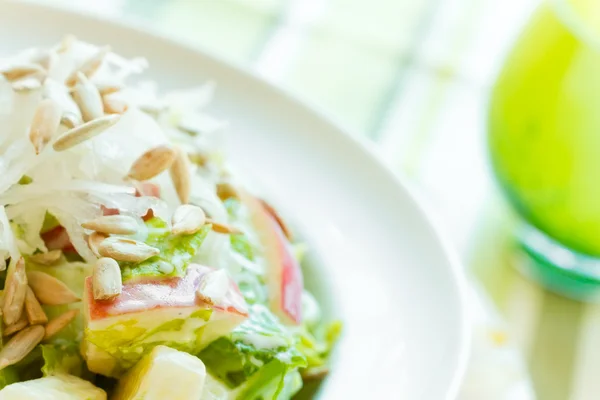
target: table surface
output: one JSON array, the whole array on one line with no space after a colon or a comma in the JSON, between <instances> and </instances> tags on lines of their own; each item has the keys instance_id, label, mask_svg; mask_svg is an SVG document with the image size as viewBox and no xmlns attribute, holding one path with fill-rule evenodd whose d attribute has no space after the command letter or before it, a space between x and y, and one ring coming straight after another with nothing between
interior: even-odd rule
<instances>
[{"instance_id":1,"label":"table surface","mask_svg":"<svg viewBox=\"0 0 600 400\"><path fill-rule=\"evenodd\" d=\"M503 58L539 0L173 0L80 0L76 6L115 18L123 18L147 24L164 34L195 45L253 69L267 79L285 87L319 107L349 131L375 142L383 160L415 188L442 230L458 250L473 278L474 352L460 399L497 399L596 400L600 391L600 308L571 301L549 293L519 275L513 268L515 255L510 233L514 220L493 184L485 152L485 123L488 92ZM68 0L39 0L46 3L74 7Z\"/></svg>"}]
</instances>

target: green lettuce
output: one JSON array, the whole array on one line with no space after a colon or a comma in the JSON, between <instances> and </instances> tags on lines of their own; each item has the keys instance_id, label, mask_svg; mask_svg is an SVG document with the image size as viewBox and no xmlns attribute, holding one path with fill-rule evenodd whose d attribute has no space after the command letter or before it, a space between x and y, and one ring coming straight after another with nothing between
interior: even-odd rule
<instances>
[{"instance_id":1,"label":"green lettuce","mask_svg":"<svg viewBox=\"0 0 600 400\"><path fill-rule=\"evenodd\" d=\"M170 231L166 222L156 217L145 222L149 232L145 243L160 250L160 254L140 263L135 263L121 262L122 276L124 281L137 277L156 276L183 276L188 265L197 253L210 229L210 225L205 225L201 230L196 233L188 235L173 235Z\"/></svg>"},{"instance_id":2,"label":"green lettuce","mask_svg":"<svg viewBox=\"0 0 600 400\"><path fill-rule=\"evenodd\" d=\"M90 375L85 366L85 363L79 351L79 345L75 342L64 342L60 343L46 344L40 345L41 352L44 363L41 369L43 376L47 376L61 374L67 374L79 377L89 377Z\"/></svg>"},{"instance_id":3,"label":"green lettuce","mask_svg":"<svg viewBox=\"0 0 600 400\"><path fill-rule=\"evenodd\" d=\"M336 320L322 327L325 329L311 330L304 326L296 330L295 335L298 339L297 349L307 358L307 365L304 371L313 369L317 369L326 365L334 345L338 339L342 329L342 323Z\"/></svg>"},{"instance_id":4,"label":"green lettuce","mask_svg":"<svg viewBox=\"0 0 600 400\"><path fill-rule=\"evenodd\" d=\"M281 325L273 314L264 306L256 304L250 307L250 317L227 336L218 339L205 349L199 355L211 373L230 387L235 389L239 399L284 399L283 394L287 376L299 368L307 366L306 358L297 348L297 339ZM297 390L302 386L298 385Z\"/></svg>"},{"instance_id":5,"label":"green lettuce","mask_svg":"<svg viewBox=\"0 0 600 400\"><path fill-rule=\"evenodd\" d=\"M60 343L42 344L35 347L24 359L13 365L7 367L0 370L0 389L12 383L40 378L44 376L48 376L68 374L77 376L87 380L93 380L93 374L87 370L85 363L79 351L79 344L75 342L60 341Z\"/></svg>"},{"instance_id":6,"label":"green lettuce","mask_svg":"<svg viewBox=\"0 0 600 400\"><path fill-rule=\"evenodd\" d=\"M41 346L36 346L26 357L17 363L0 370L0 389L13 383L27 380L36 379L42 377L41 369L43 365L43 360Z\"/></svg>"},{"instance_id":7,"label":"green lettuce","mask_svg":"<svg viewBox=\"0 0 600 400\"><path fill-rule=\"evenodd\" d=\"M9 366L0 370L0 389L4 388L4 387L16 382L20 382L19 373L17 368L13 366Z\"/></svg>"},{"instance_id":8,"label":"green lettuce","mask_svg":"<svg viewBox=\"0 0 600 400\"><path fill-rule=\"evenodd\" d=\"M44 220L40 233L43 233L48 232L53 229L59 226L60 226L60 222L50 213L46 212Z\"/></svg>"},{"instance_id":9,"label":"green lettuce","mask_svg":"<svg viewBox=\"0 0 600 400\"><path fill-rule=\"evenodd\" d=\"M256 251L253 247L245 234L239 234L237 235L230 235L230 241L232 249L249 260L254 261ZM231 220L235 221L240 219L241 202L237 199L232 197L224 201L224 205Z\"/></svg>"},{"instance_id":10,"label":"green lettuce","mask_svg":"<svg viewBox=\"0 0 600 400\"><path fill-rule=\"evenodd\" d=\"M86 329L85 340L93 344L113 357L118 363L119 371L124 371L132 367L146 354L158 345L163 345L192 354L197 354L205 344L202 340L205 327L212 314L212 309L201 309L191 314L186 318L178 318L170 320L150 329L139 326L138 321L134 319L125 320L113 324L104 329L98 330ZM194 330L194 340L179 341L175 340L164 340L165 333L172 332L182 332L186 324L193 326L197 326ZM200 320L194 324L194 319ZM187 338L187 332L183 333Z\"/></svg>"},{"instance_id":11,"label":"green lettuce","mask_svg":"<svg viewBox=\"0 0 600 400\"><path fill-rule=\"evenodd\" d=\"M230 235L230 242L233 250L249 260L252 261L255 259L254 250L248 239L246 235L242 234L236 235Z\"/></svg>"},{"instance_id":12,"label":"green lettuce","mask_svg":"<svg viewBox=\"0 0 600 400\"><path fill-rule=\"evenodd\" d=\"M264 400L268 399L287 400L291 399L302 387L302 379L298 371L294 369L291 370L286 364L278 360L274 360L266 365L260 370L249 378L247 382L240 386L236 391L236 399L245 400Z\"/></svg>"}]
</instances>

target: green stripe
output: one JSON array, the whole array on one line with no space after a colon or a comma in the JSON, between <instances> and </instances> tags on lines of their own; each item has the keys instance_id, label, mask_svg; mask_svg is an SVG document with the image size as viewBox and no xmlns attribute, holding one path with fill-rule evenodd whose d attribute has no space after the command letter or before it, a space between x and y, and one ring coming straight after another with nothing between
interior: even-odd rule
<instances>
[{"instance_id":1,"label":"green stripe","mask_svg":"<svg viewBox=\"0 0 600 400\"><path fill-rule=\"evenodd\" d=\"M564 400L570 398L575 363L577 351L577 341L579 336L585 305L545 291L543 305L537 331L535 335L534 347L529 362L535 390L539 399L548 400Z\"/></svg>"}]
</instances>

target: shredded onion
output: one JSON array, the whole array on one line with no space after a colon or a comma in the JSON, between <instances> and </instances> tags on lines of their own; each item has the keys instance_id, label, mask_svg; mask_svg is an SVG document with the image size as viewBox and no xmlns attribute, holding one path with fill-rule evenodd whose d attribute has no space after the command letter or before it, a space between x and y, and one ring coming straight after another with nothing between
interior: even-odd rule
<instances>
[{"instance_id":1,"label":"shredded onion","mask_svg":"<svg viewBox=\"0 0 600 400\"><path fill-rule=\"evenodd\" d=\"M110 97L125 103L128 108L116 124L100 134L64 151L58 152L53 149L51 140L38 155L28 137L34 113L43 99L50 98L62 108L63 113L70 113L76 118L83 116L65 81L92 57L107 50L68 37L60 44L48 49L28 49L0 61L0 68L45 62L47 73L40 90L14 91L11 83L0 73L0 256L19 257L19 248L27 254L48 249L39 234L47 213L52 214L65 229L74 248L87 262L96 259L86 244L86 233L80 224L101 215L106 208L141 219L151 209L154 215L169 222L173 209L180 203L168 173L163 173L149 181L160 190L160 198L136 194L137 183L125 178L133 162L148 150L159 145L174 143L189 153L220 154L224 124L202 111L212 99L214 84L159 95L155 82L148 82L131 85L126 82L129 77L143 72L147 67L146 59L139 58L129 59L108 51L99 67L90 79L99 88L106 87L121 88ZM203 168L193 166L192 202L201 206L217 221L226 221L227 213L215 192L216 176ZM229 252L229 242L224 237L210 233L202 252L215 265L220 264L220 254ZM69 128L61 125L53 140Z\"/></svg>"}]
</instances>

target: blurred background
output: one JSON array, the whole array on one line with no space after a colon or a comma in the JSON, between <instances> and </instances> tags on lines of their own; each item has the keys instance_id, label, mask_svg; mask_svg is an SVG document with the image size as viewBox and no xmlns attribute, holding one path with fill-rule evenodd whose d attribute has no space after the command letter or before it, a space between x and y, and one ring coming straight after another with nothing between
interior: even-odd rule
<instances>
[{"instance_id":1,"label":"blurred background","mask_svg":"<svg viewBox=\"0 0 600 400\"><path fill-rule=\"evenodd\" d=\"M600 308L592 304L598 297L600 262L600 193L595 182L600 166L594 130L600 128L600 107L594 111L600 91L600 61L599 48L600 5L597 0L232 0L38 0L44 2L136 23L246 67L298 96L374 146L384 162L412 185L460 256L472 279L473 356L460 399L497 399L588 400L600 398Z\"/></svg>"}]
</instances>

